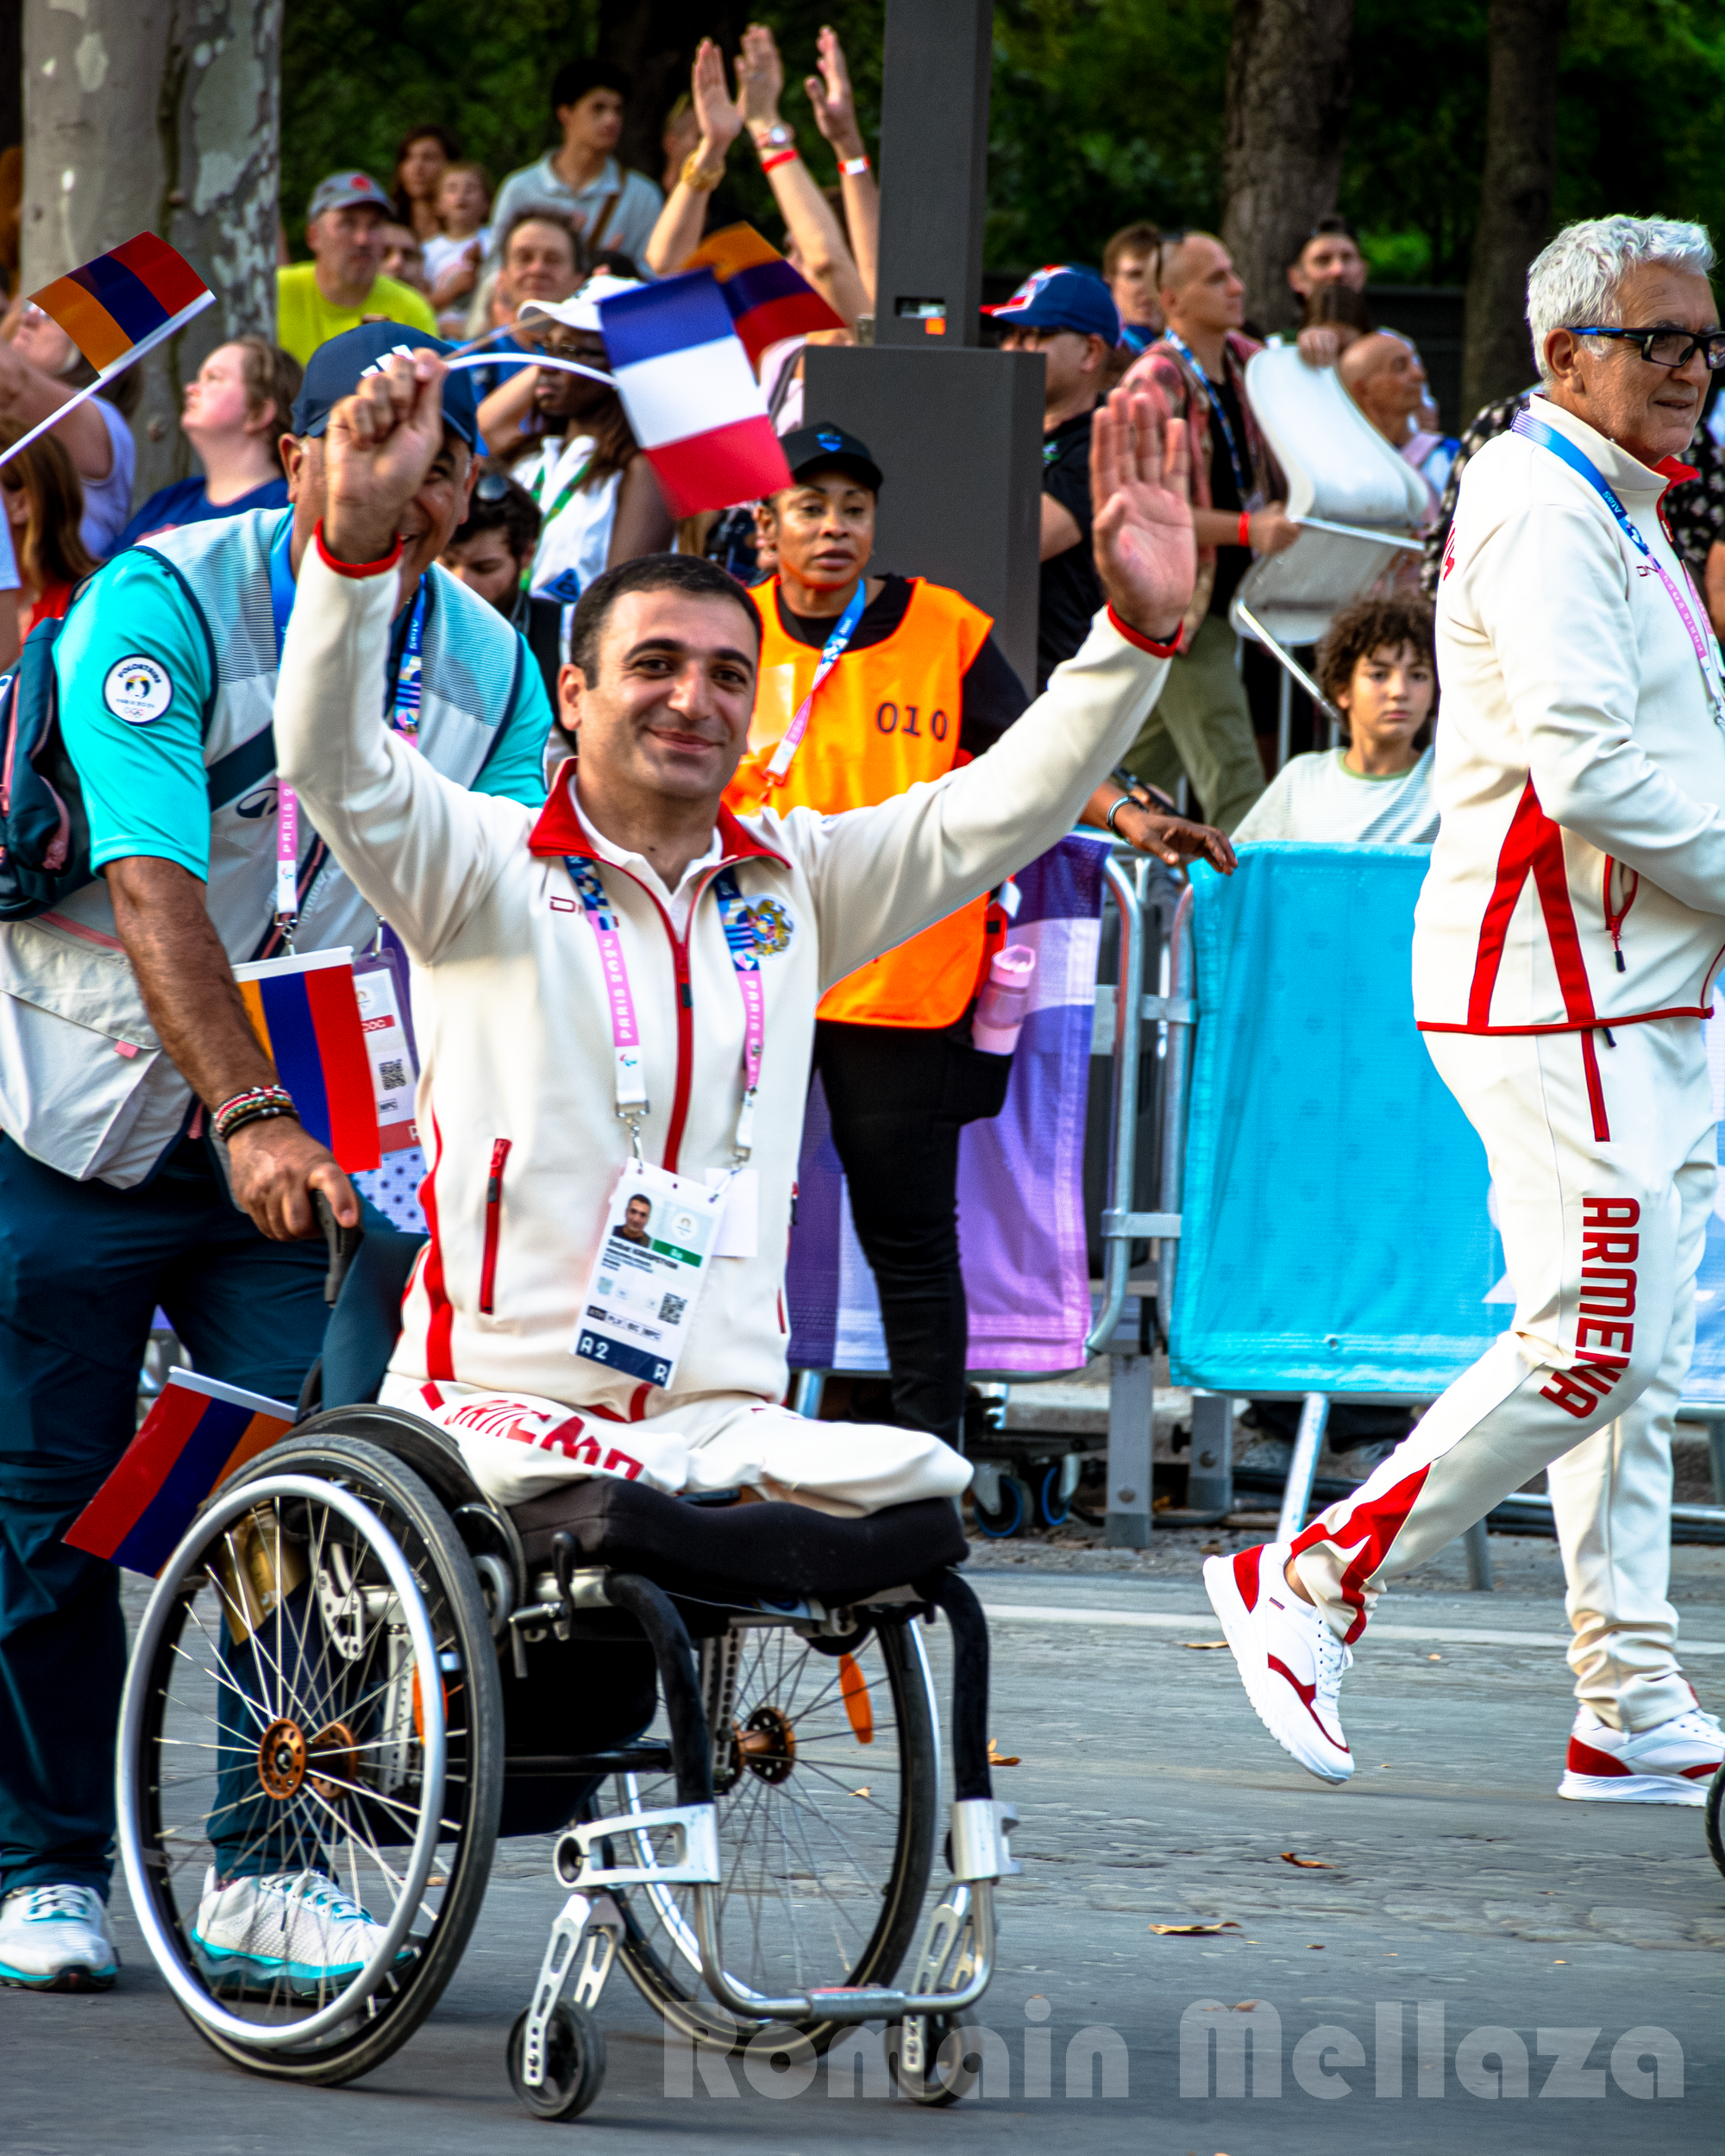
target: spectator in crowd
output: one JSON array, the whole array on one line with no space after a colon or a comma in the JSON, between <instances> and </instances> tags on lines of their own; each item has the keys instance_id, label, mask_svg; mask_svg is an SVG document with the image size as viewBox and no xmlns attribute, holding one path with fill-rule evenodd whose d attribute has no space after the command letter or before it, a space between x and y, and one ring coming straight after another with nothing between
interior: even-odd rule
<instances>
[{"instance_id":1,"label":"spectator in crowd","mask_svg":"<svg viewBox=\"0 0 1725 2156\"><path fill-rule=\"evenodd\" d=\"M523 636L539 667L552 712L557 711L558 677L563 660L562 609L557 603L530 595L528 580L542 523L541 513L531 495L512 478L489 469L476 480L466 518L450 537L439 559L451 574L504 615ZM562 753L573 753L572 744L555 719L551 729Z\"/></svg>"},{"instance_id":2,"label":"spectator in crowd","mask_svg":"<svg viewBox=\"0 0 1725 2156\"><path fill-rule=\"evenodd\" d=\"M700 122L689 93L680 94L665 116L662 138L664 162L660 183L662 193L668 199L680 178L684 164L699 146L702 132Z\"/></svg>"},{"instance_id":3,"label":"spectator in crowd","mask_svg":"<svg viewBox=\"0 0 1725 2156\"><path fill-rule=\"evenodd\" d=\"M1417 352L1408 340L1393 332L1374 332L1352 340L1337 365L1340 380L1371 426L1426 479L1434 517L1456 444L1421 427L1418 421L1428 401L1427 375Z\"/></svg>"},{"instance_id":4,"label":"spectator in crowd","mask_svg":"<svg viewBox=\"0 0 1725 2156\"><path fill-rule=\"evenodd\" d=\"M1408 595L1360 600L1338 612L1318 649L1317 678L1325 695L1343 718L1345 746L1291 757L1233 833L1236 844L1270 840L1342 843L1431 843L1439 820L1431 790L1431 731L1437 685L1431 605L1424 598Z\"/></svg>"},{"instance_id":5,"label":"spectator in crowd","mask_svg":"<svg viewBox=\"0 0 1725 2156\"><path fill-rule=\"evenodd\" d=\"M472 160L459 160L446 166L440 182L436 202L439 231L423 243L423 258L431 304L445 335L461 336L466 312L461 304L470 299L477 284L483 259L490 243L491 180L484 166Z\"/></svg>"},{"instance_id":6,"label":"spectator in crowd","mask_svg":"<svg viewBox=\"0 0 1725 2156\"><path fill-rule=\"evenodd\" d=\"M674 529L649 462L641 455L614 386L562 370L524 368L480 405L480 423L486 440L500 457L519 448L527 422L527 447L512 470L542 513L543 527L530 574L530 589L538 595L571 605L601 570L631 558L670 548ZM534 300L524 307L516 326L529 346L601 371L609 367L598 314L602 301L637 287L624 280L598 277L570 301Z\"/></svg>"},{"instance_id":7,"label":"spectator in crowd","mask_svg":"<svg viewBox=\"0 0 1725 2156\"><path fill-rule=\"evenodd\" d=\"M1040 352L1044 359L1044 469L1040 510L1038 688L1044 687L1051 672L1080 649L1101 599L1092 555L1089 454L1093 418L1120 336L1120 317L1107 286L1094 273L1070 265L1055 265L1035 272L1006 303L986 310L1000 327L1003 349Z\"/></svg>"},{"instance_id":8,"label":"spectator in crowd","mask_svg":"<svg viewBox=\"0 0 1725 2156\"><path fill-rule=\"evenodd\" d=\"M1374 329L1371 310L1364 297L1346 285L1333 279L1316 287L1304 299L1297 342L1302 353L1314 366L1333 365L1352 343Z\"/></svg>"},{"instance_id":9,"label":"spectator in crowd","mask_svg":"<svg viewBox=\"0 0 1725 2156\"><path fill-rule=\"evenodd\" d=\"M126 417L135 409L142 383L135 367L68 411L52 431L69 454L82 490L84 505L78 535L85 552L97 561L106 560L129 518L135 469L135 444ZM14 311L9 335L0 335L0 423L15 440L54 412L94 378L94 372L60 326L36 306L27 302Z\"/></svg>"},{"instance_id":10,"label":"spectator in crowd","mask_svg":"<svg viewBox=\"0 0 1725 2156\"><path fill-rule=\"evenodd\" d=\"M994 640L991 619L959 594L921 579L869 574L881 474L866 444L836 426L812 424L783 438L792 482L756 511L776 572L750 591L763 637L747 749L723 798L736 816L806 807L825 816L886 800L988 751L1025 711L1029 697ZM814 1050L859 1238L875 1278L891 1368L892 1422L959 1445L963 1418L968 1326L956 1213L959 1133L965 1124L1000 1113L1011 1058L982 1052L969 1040L975 991L1005 924L982 897L831 987L818 1006ZM841 653L813 690L817 665L837 637ZM794 718L812 692L805 734L793 735Z\"/></svg>"},{"instance_id":11,"label":"spectator in crowd","mask_svg":"<svg viewBox=\"0 0 1725 2156\"><path fill-rule=\"evenodd\" d=\"M581 281L585 266L580 241L569 221L556 211L543 209L524 210L505 232L488 306L490 329L513 323L522 306L530 303L570 298ZM518 366L488 366L473 370L476 395L483 403L497 391L516 387L506 429L497 436L499 442L513 443L513 428L530 412L530 374ZM518 335L494 336L486 349L500 357L524 354L529 348ZM475 326L469 333L477 338L483 331Z\"/></svg>"},{"instance_id":12,"label":"spectator in crowd","mask_svg":"<svg viewBox=\"0 0 1725 2156\"><path fill-rule=\"evenodd\" d=\"M395 159L392 204L397 220L408 227L423 244L437 236L442 229L438 209L438 196L442 177L451 163L461 156L460 147L454 136L441 126L430 124L414 128L401 140Z\"/></svg>"},{"instance_id":13,"label":"spectator in crowd","mask_svg":"<svg viewBox=\"0 0 1725 2156\"><path fill-rule=\"evenodd\" d=\"M297 593L328 510L324 437L333 408L417 331L380 323L326 345L309 367L286 449L293 509L233 517L171 533L116 558L72 609L54 647L60 731L81 784L96 880L60 901L57 926L29 920L0 926L6 979L0 1040L1 1377L9 1412L0 1434L0 1959L10 1981L44 1990L111 1984L116 1962L104 1904L114 1827L114 1746L126 1647L116 1570L60 1539L134 1437L137 1374L158 1301L205 1375L291 1401L323 1341L325 1257L310 1195L321 1189L348 1226L361 1217L349 1183L297 1113L278 1076L237 996L231 966L275 949L277 804L270 723L276 694L280 568ZM397 632L369 693L392 725L411 715L419 761L458 785L537 805L549 709L511 629L434 565L464 511L477 428L471 394L458 374L443 385L442 443L397 522ZM302 821L298 933L307 950L369 941L377 917ZM102 1031L66 1012L66 951L103 953ZM295 1880L253 1880L259 1931L298 1924ZM267 754L212 807L220 760L260 738ZM19 1890L58 1888L57 1921L29 1925ZM209 623L245 623L215 661ZM414 621L421 624L417 675L402 676ZM314 1959L312 1983L342 1980ZM115 1040L153 1044L123 1059ZM210 1123L227 1137L219 1163Z\"/></svg>"},{"instance_id":14,"label":"spectator in crowd","mask_svg":"<svg viewBox=\"0 0 1725 2156\"><path fill-rule=\"evenodd\" d=\"M1342 216L1332 214L1317 218L1286 272L1288 283L1303 302L1327 285L1338 285L1358 294L1364 291L1370 271L1352 229Z\"/></svg>"},{"instance_id":15,"label":"spectator in crowd","mask_svg":"<svg viewBox=\"0 0 1725 2156\"><path fill-rule=\"evenodd\" d=\"M81 485L70 454L53 431L47 433L0 466L0 481L13 551L20 574L16 599L20 642L40 621L65 617L78 585L99 566L82 543L79 530L83 505Z\"/></svg>"},{"instance_id":16,"label":"spectator in crowd","mask_svg":"<svg viewBox=\"0 0 1725 2156\"><path fill-rule=\"evenodd\" d=\"M1159 262L1159 303L1168 325L1164 335L1133 367L1126 379L1157 388L1172 415L1186 421L1190 442L1195 530L1200 550L1200 570L1181 654L1172 661L1164 693L1123 762L1126 770L1172 793L1183 768L1210 823L1231 833L1264 789L1264 776L1227 609L1255 555L1280 553L1300 536L1275 493L1280 481L1258 429L1245 390L1245 366L1259 347L1242 333L1245 288L1220 241L1209 234L1190 232L1164 248Z\"/></svg>"},{"instance_id":17,"label":"spectator in crowd","mask_svg":"<svg viewBox=\"0 0 1725 2156\"><path fill-rule=\"evenodd\" d=\"M1122 345L1135 356L1145 351L1164 326L1156 296L1154 269L1164 236L1157 224L1139 220L1121 229L1110 237L1103 251L1102 273L1120 317Z\"/></svg>"},{"instance_id":18,"label":"spectator in crowd","mask_svg":"<svg viewBox=\"0 0 1725 2156\"><path fill-rule=\"evenodd\" d=\"M359 326L364 317L380 317L433 335L436 319L422 294L381 273L390 206L383 189L364 172L351 170L332 174L317 185L307 207L306 239L313 259L278 269L278 335L280 343L304 367L321 344Z\"/></svg>"},{"instance_id":19,"label":"spectator in crowd","mask_svg":"<svg viewBox=\"0 0 1725 2156\"><path fill-rule=\"evenodd\" d=\"M416 233L406 223L392 221L385 225L381 272L384 276L423 294L429 294L423 248Z\"/></svg>"},{"instance_id":20,"label":"spectator in crowd","mask_svg":"<svg viewBox=\"0 0 1725 2156\"><path fill-rule=\"evenodd\" d=\"M215 348L185 391L180 426L202 467L202 473L162 488L149 498L118 538L116 551L151 536L205 519L285 506L288 499L279 442L290 428L292 405L300 389L303 370L292 356L262 336L250 332Z\"/></svg>"},{"instance_id":21,"label":"spectator in crowd","mask_svg":"<svg viewBox=\"0 0 1725 2156\"><path fill-rule=\"evenodd\" d=\"M603 60L584 60L563 65L553 81L552 106L562 141L536 162L510 175L500 188L494 208L494 230L506 233L514 219L530 206L551 207L570 221L589 252L609 241L642 260L663 202L654 182L620 166L614 154L631 85L627 73Z\"/></svg>"}]
</instances>

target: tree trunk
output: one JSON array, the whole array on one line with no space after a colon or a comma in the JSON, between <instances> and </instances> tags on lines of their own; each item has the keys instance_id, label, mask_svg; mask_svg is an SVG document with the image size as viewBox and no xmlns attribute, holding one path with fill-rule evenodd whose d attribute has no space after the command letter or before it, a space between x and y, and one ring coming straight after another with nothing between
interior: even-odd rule
<instances>
[{"instance_id":1,"label":"tree trunk","mask_svg":"<svg viewBox=\"0 0 1725 2156\"><path fill-rule=\"evenodd\" d=\"M139 444L137 499L191 471L191 451L177 424L184 385L217 343L247 330L274 335L281 0L81 0L78 7L30 5L25 17L25 160L22 288L29 291L145 229L154 230L182 253L216 294L216 304L142 362L143 395L133 421Z\"/></svg>"},{"instance_id":2,"label":"tree trunk","mask_svg":"<svg viewBox=\"0 0 1725 2156\"><path fill-rule=\"evenodd\" d=\"M619 160L659 182L664 162L662 138L665 116L680 95L687 93L695 49L703 35L714 38L725 59L727 80L734 80L732 66L743 25L755 18L728 0L601 0L598 53L629 72L634 83L618 150ZM788 93L784 104L788 116L795 108Z\"/></svg>"},{"instance_id":3,"label":"tree trunk","mask_svg":"<svg viewBox=\"0 0 1725 2156\"><path fill-rule=\"evenodd\" d=\"M1286 329L1298 321L1299 304L1284 275L1316 218L1334 210L1352 80L1350 48L1354 0L1236 0L1225 101L1223 172L1226 205L1221 235L1244 281L1247 317L1264 330Z\"/></svg>"},{"instance_id":4,"label":"tree trunk","mask_svg":"<svg viewBox=\"0 0 1725 2156\"><path fill-rule=\"evenodd\" d=\"M1565 0L1491 0L1489 20L1490 65L1485 152L1467 296L1463 385L1465 417L1527 385L1536 372L1525 317L1527 271L1550 235L1556 163L1557 72L1565 11Z\"/></svg>"}]
</instances>

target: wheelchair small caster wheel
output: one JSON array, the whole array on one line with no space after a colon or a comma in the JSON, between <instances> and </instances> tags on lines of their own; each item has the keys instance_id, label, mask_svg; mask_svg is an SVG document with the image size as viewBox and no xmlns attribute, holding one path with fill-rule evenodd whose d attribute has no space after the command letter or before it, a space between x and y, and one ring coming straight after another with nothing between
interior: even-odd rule
<instances>
[{"instance_id":1,"label":"wheelchair small caster wheel","mask_svg":"<svg viewBox=\"0 0 1725 2156\"><path fill-rule=\"evenodd\" d=\"M996 1511L987 1508L978 1499L972 1501L977 1527L983 1536L992 1539L1007 1539L1017 1535L1023 1531L1030 1508L1030 1495L1026 1485L1015 1475L1003 1474L999 1478L1000 1507Z\"/></svg>"},{"instance_id":2,"label":"wheelchair small caster wheel","mask_svg":"<svg viewBox=\"0 0 1725 2156\"><path fill-rule=\"evenodd\" d=\"M963 2013L919 2017L921 2025L920 2059L916 2064L906 2064L907 2022L902 2019L888 2023L884 2040L889 2074L900 2094L921 2106L938 2107L951 2104L974 2090L981 2071L982 2053L968 2033L976 2026L975 2014Z\"/></svg>"},{"instance_id":3,"label":"wheelchair small caster wheel","mask_svg":"<svg viewBox=\"0 0 1725 2156\"><path fill-rule=\"evenodd\" d=\"M571 2121L583 2114L599 2096L606 2070L606 2047L602 2028L589 2010L583 2007L561 2001L554 2009L547 2028L543 2079L537 2087L530 2086L524 2079L524 2050L529 2012L524 2011L512 2028L508 2042L507 2062L510 2083L518 2098L534 2115L549 2120Z\"/></svg>"}]
</instances>

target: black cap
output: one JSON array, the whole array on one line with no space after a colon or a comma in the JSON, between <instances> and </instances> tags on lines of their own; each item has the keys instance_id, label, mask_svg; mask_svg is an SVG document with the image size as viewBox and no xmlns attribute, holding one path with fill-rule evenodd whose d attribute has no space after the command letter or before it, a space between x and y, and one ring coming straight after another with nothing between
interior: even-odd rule
<instances>
[{"instance_id":1,"label":"black cap","mask_svg":"<svg viewBox=\"0 0 1725 2156\"><path fill-rule=\"evenodd\" d=\"M361 379L384 369L393 354L425 348L444 355L455 348L447 342L409 326L385 322L364 324L326 342L313 352L292 411L292 430L301 438L322 436L334 405L355 392ZM448 375L442 388L444 420L478 455L486 454L480 430L473 370L467 369Z\"/></svg>"},{"instance_id":2,"label":"black cap","mask_svg":"<svg viewBox=\"0 0 1725 2156\"><path fill-rule=\"evenodd\" d=\"M833 468L846 472L878 495L884 478L864 442L835 426L819 423L803 426L783 436L781 445L794 479L800 480L819 469Z\"/></svg>"}]
</instances>

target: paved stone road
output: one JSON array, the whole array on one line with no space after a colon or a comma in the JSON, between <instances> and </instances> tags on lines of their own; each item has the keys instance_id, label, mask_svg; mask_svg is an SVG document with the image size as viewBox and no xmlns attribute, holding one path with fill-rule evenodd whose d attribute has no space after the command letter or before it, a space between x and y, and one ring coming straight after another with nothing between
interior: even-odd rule
<instances>
[{"instance_id":1,"label":"paved stone road","mask_svg":"<svg viewBox=\"0 0 1725 2156\"><path fill-rule=\"evenodd\" d=\"M812 2156L812 2152L1153 2151L1156 2156L1319 2156L1319 2152L1658 2152L1716 2147L1722 2082L1720 1948L1725 1946L1725 1883L1708 1861L1698 1812L1565 1805L1553 1797L1569 1714L1553 1548L1493 1538L1502 1591L1489 1598L1462 1593L1460 1559L1438 1561L1382 1610L1398 1629L1364 1649L1343 1695L1360 1771L1347 1789L1326 1790L1270 1745L1236 1689L1226 1655L1183 1645L1219 1636L1197 1583L1198 1537L1166 1535L1148 1559L1014 1544L977 1551L975 1584L995 1609L995 1736L1024 1762L999 1778L1023 1810L1024 1877L1002 1890L1003 1966L984 2009L994 2089L947 2113L922 2113L881 2093L872 2034L857 2084L825 2071L797 2095L729 2067L681 2094L649 2015L620 1976L604 1999L612 2070L600 2104L574 2128L544 2128L516 2109L503 2071L503 2037L525 1999L557 1899L537 1845L505 1845L474 1947L431 2024L385 2069L347 2091L295 2091L237 2074L205 2049L166 1996L123 1910L122 1987L95 2001L0 1996L0 2145L9 2156L220 2156L312 2150L343 2156L545 2150L560 2130L646 2156L694 2147L750 2156ZM1725 1551L1676 1552L1686 1633L1725 1645ZM1086 2095L1096 2052L1125 2061L1126 2093ZM1696 1657L1691 1671L1712 1702L1725 1690L1725 1653ZM1229 1924L1210 1936L1158 1936L1151 1923ZM1534 1645L1468 1643L1452 1635L1484 1630L1527 1637ZM1063 1624L1031 1614L1049 1607L1101 1615ZM1195 1620L1122 1626L1120 1615Z\"/></svg>"}]
</instances>

